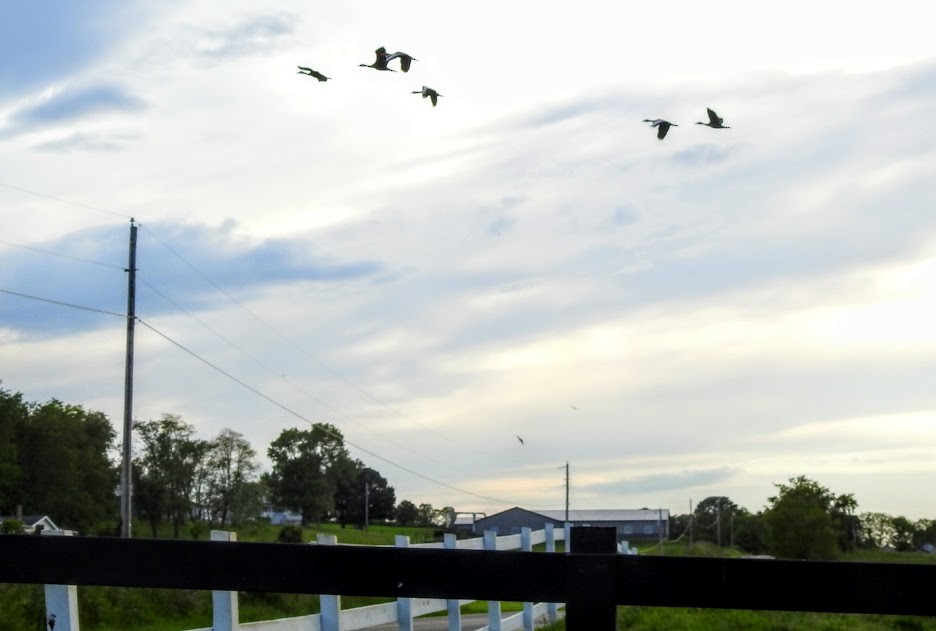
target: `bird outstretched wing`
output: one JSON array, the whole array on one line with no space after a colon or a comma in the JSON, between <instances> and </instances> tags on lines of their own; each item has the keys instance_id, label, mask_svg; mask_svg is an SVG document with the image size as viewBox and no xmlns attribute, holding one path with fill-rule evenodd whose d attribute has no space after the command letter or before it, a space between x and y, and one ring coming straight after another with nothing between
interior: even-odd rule
<instances>
[{"instance_id":1,"label":"bird outstretched wing","mask_svg":"<svg viewBox=\"0 0 936 631\"><path fill-rule=\"evenodd\" d=\"M711 125L722 125L723 119L717 116L716 112L711 109L712 108L707 108L707 112Z\"/></svg>"}]
</instances>

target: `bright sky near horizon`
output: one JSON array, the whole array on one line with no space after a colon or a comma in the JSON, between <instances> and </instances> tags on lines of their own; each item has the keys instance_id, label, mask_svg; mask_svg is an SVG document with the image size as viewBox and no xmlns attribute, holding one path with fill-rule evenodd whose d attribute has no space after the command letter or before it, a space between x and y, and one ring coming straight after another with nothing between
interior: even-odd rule
<instances>
[{"instance_id":1,"label":"bright sky near horizon","mask_svg":"<svg viewBox=\"0 0 936 631\"><path fill-rule=\"evenodd\" d=\"M361 3L247 2L91 0L82 3L16 2L0 21L0 289L117 313L125 311L128 218L140 221L137 314L148 326L137 327L134 417L178 413L207 439L227 426L244 434L261 455L282 429L325 420L341 428L357 457L384 474L401 499L490 513L513 506L562 508L564 464L570 462L572 509L665 507L678 515L706 496L725 495L754 512L789 478L804 474L837 493L854 493L860 510L936 519L936 214L936 40L931 35L936 6L926 2L828 2L627 4L600 2ZM120 318L0 293L0 387L39 402L53 398L105 412L118 429L122 420L125 326ZM406 74L365 68L381 45L417 58ZM706 106L715 109L732 129L704 128ZM643 118L677 122L662 142ZM265 396L258 395L179 348L154 329ZM437 107L414 93L425 84L442 93ZM299 64L333 77L325 84L296 73Z\"/></svg>"}]
</instances>

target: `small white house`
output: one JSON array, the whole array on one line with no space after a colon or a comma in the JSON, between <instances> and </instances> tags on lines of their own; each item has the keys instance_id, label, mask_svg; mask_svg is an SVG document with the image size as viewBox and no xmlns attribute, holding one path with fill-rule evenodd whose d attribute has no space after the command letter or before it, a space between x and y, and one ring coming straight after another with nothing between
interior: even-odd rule
<instances>
[{"instance_id":1,"label":"small white house","mask_svg":"<svg viewBox=\"0 0 936 631\"><path fill-rule=\"evenodd\" d=\"M25 534L38 534L42 531L57 531L62 530L46 515L36 515L34 516L26 515L21 517L11 516L0 516L0 526L4 521L11 520L21 521L22 525L22 532Z\"/></svg>"},{"instance_id":2,"label":"small white house","mask_svg":"<svg viewBox=\"0 0 936 631\"><path fill-rule=\"evenodd\" d=\"M270 510L262 512L262 517L269 519L271 524L275 525L302 524L302 516L301 514L288 511L268 511Z\"/></svg>"}]
</instances>

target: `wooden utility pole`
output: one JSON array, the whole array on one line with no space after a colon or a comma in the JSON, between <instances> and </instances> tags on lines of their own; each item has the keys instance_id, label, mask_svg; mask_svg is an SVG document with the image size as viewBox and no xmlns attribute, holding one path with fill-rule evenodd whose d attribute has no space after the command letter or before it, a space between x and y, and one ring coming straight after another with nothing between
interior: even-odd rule
<instances>
[{"instance_id":1,"label":"wooden utility pole","mask_svg":"<svg viewBox=\"0 0 936 631\"><path fill-rule=\"evenodd\" d=\"M367 531L369 523L369 482L366 481L364 491L364 530Z\"/></svg>"},{"instance_id":2,"label":"wooden utility pole","mask_svg":"<svg viewBox=\"0 0 936 631\"><path fill-rule=\"evenodd\" d=\"M128 296L127 317L124 405L121 481L121 537L128 538L132 537L131 530L132 511L131 496L132 414L134 337L135 325L135 283L136 261L137 227L131 217L129 250L128 281Z\"/></svg>"},{"instance_id":3,"label":"wooden utility pole","mask_svg":"<svg viewBox=\"0 0 936 631\"><path fill-rule=\"evenodd\" d=\"M570 484L569 471L569 465L568 460L565 465L565 522L568 523L569 521L569 488Z\"/></svg>"}]
</instances>

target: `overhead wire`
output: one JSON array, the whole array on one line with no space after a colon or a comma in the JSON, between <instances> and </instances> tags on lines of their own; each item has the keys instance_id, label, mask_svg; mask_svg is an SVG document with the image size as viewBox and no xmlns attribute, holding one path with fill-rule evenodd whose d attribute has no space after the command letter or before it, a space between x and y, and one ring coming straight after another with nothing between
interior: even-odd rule
<instances>
[{"instance_id":1,"label":"overhead wire","mask_svg":"<svg viewBox=\"0 0 936 631\"><path fill-rule=\"evenodd\" d=\"M185 258L145 225L137 221L138 227L144 230L171 253L188 266L212 286L266 327L282 340L362 395L400 417L413 423L427 430L458 446L491 456L490 452L466 445L437 430L410 417L376 397L339 373L290 339L217 284L196 266ZM26 194L127 219L134 221L134 217L127 214L71 200L0 182L0 186Z\"/></svg>"},{"instance_id":2,"label":"overhead wire","mask_svg":"<svg viewBox=\"0 0 936 631\"><path fill-rule=\"evenodd\" d=\"M85 263L126 271L126 268L122 266L104 262L83 258L25 245L15 243L0 239L0 244L44 254Z\"/></svg>"},{"instance_id":3,"label":"overhead wire","mask_svg":"<svg viewBox=\"0 0 936 631\"><path fill-rule=\"evenodd\" d=\"M425 458L459 473L466 473L447 463L415 450L384 434L379 432L336 408L318 396L304 388L273 368L226 337L172 299L149 282L137 275L139 281L176 308L199 324L218 338L251 360L259 366L316 402L336 415L378 436L403 450L420 457Z\"/></svg>"},{"instance_id":4,"label":"overhead wire","mask_svg":"<svg viewBox=\"0 0 936 631\"><path fill-rule=\"evenodd\" d=\"M471 447L453 439L449 436L404 414L371 394L348 379L307 351L223 288L216 283L196 266L170 246L151 230L143 224L137 224L170 252L204 279L209 284L256 320L262 324L288 345L316 363L332 375L372 401L401 417L431 432L460 447L467 447L472 450L490 455L490 452Z\"/></svg>"},{"instance_id":5,"label":"overhead wire","mask_svg":"<svg viewBox=\"0 0 936 631\"><path fill-rule=\"evenodd\" d=\"M291 415L314 427L315 423L298 412L274 399L198 354L138 317L134 320L192 357L251 392ZM483 495L453 485L421 473L411 468L393 461L342 436L326 429L326 433L335 438L339 439L358 450L411 475L462 494L501 504L519 504L519 502ZM126 319L128 315L110 311L0 288L0 292L24 298L62 306L114 316Z\"/></svg>"}]
</instances>

